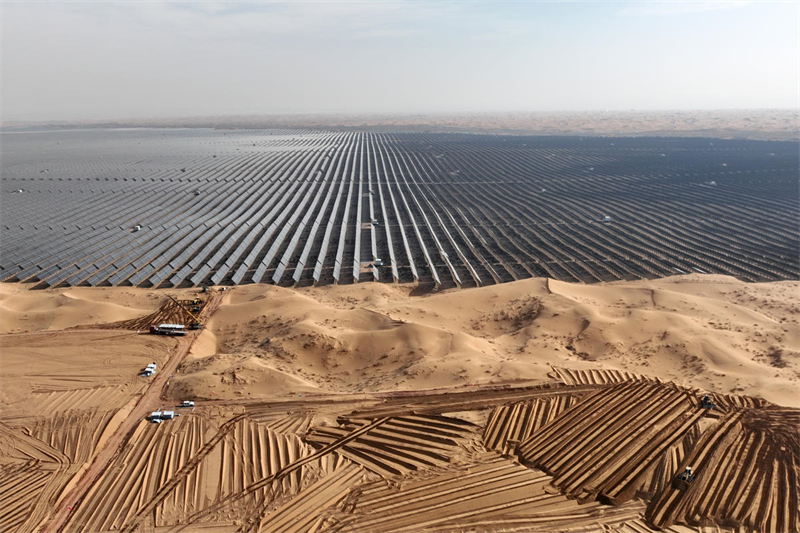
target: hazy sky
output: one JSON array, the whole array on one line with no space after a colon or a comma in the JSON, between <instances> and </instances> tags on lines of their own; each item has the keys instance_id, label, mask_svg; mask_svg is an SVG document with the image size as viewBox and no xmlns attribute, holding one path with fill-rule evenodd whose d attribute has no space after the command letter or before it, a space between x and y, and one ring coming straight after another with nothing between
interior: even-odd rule
<instances>
[{"instance_id":1,"label":"hazy sky","mask_svg":"<svg viewBox=\"0 0 800 533\"><path fill-rule=\"evenodd\" d=\"M800 85L800 1L781 2L479 2L361 1L273 2L43 2L2 0L2 120L88 119L243 114L338 112L370 113L737 108L797 108Z\"/></svg>"}]
</instances>

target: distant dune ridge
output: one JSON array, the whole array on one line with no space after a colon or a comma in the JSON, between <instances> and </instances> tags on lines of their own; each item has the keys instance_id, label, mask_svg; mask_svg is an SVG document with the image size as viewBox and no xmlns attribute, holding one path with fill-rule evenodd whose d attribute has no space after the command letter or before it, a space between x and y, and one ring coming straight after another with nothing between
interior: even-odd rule
<instances>
[{"instance_id":1,"label":"distant dune ridge","mask_svg":"<svg viewBox=\"0 0 800 533\"><path fill-rule=\"evenodd\" d=\"M223 129L289 127L318 128L354 128L387 131L469 132L513 134L580 135L687 136L776 140L800 140L800 112L796 109L750 109L740 110L586 111L582 112L491 112L420 114L304 114L225 116L44 122L5 122L3 128L39 127L210 127Z\"/></svg>"},{"instance_id":2,"label":"distant dune ridge","mask_svg":"<svg viewBox=\"0 0 800 533\"><path fill-rule=\"evenodd\" d=\"M263 397L308 391L345 392L428 389L446 386L545 380L553 366L618 369L716 392L759 396L780 405L799 406L800 344L799 281L750 284L725 276L683 275L659 280L588 285L533 279L475 289L449 291L422 297L410 297L411 286L370 283L349 286L291 289L265 285L238 286L228 292L168 390L173 397L222 398ZM128 319L152 312L166 296L163 291L122 288L90 288L29 291L17 284L2 284L2 333L50 331L82 325ZM9 355L18 352L22 336L4 335L4 378L9 378ZM130 338L105 334L102 347L110 352L129 351ZM25 363L33 373L49 361L29 358ZM82 350L78 347L65 347L65 355Z\"/></svg>"}]
</instances>

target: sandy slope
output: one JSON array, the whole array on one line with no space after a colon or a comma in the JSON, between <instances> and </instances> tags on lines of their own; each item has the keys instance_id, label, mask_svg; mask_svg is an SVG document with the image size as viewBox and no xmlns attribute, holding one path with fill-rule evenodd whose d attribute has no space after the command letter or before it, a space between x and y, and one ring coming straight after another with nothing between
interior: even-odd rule
<instances>
[{"instance_id":1,"label":"sandy slope","mask_svg":"<svg viewBox=\"0 0 800 533\"><path fill-rule=\"evenodd\" d=\"M576 285L536 279L497 286L411 298L411 287L371 284L293 290L271 286L242 286L230 291L173 384L173 396L232 398L279 395L315 390L352 392L433 388L452 385L545 379L551 365L617 368L714 391L760 396L783 405L799 405L800 353L798 299L799 283L747 284L728 277L691 275L654 281L592 285Z\"/></svg>"}]
</instances>

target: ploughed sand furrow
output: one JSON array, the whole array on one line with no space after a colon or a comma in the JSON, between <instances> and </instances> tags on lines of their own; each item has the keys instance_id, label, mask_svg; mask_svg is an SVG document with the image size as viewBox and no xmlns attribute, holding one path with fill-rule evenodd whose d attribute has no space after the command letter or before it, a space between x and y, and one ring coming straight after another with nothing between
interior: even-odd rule
<instances>
[{"instance_id":1,"label":"ploughed sand furrow","mask_svg":"<svg viewBox=\"0 0 800 533\"><path fill-rule=\"evenodd\" d=\"M25 532L24 526L37 502L41 499L41 494L54 477L60 474L56 472L46 471L36 468L29 468L27 466L19 469L13 474L4 472L4 478L0 484L0 531L9 532L19 531L21 533ZM2 470L14 468L5 465Z\"/></svg>"},{"instance_id":2,"label":"ploughed sand furrow","mask_svg":"<svg viewBox=\"0 0 800 533\"><path fill-rule=\"evenodd\" d=\"M722 440L727 436L731 427L738 429L742 413L738 412L727 416L713 427L704 433L692 452L685 460L684 464L693 466L697 472L698 479L686 490L680 490L670 486L650 502L647 512L648 521L654 525L662 524L668 526L675 522L674 517L684 502L689 500L693 493L697 491L699 478L701 474L700 466L705 458L710 455L712 447L717 447Z\"/></svg>"},{"instance_id":3,"label":"ploughed sand furrow","mask_svg":"<svg viewBox=\"0 0 800 533\"><path fill-rule=\"evenodd\" d=\"M221 437L219 471L210 475L219 480L219 486L222 490L214 494L204 494L203 501L214 502L209 505L197 506L188 513L184 521L194 524L200 517L210 517L215 521L230 513L229 505L238 501L237 510L247 509L259 501L263 501L260 505L267 505L272 498L285 494L291 494L299 490L303 478L307 472L306 468L302 467L281 478L278 484L271 484L263 482L288 466L308 456L311 450L297 436L278 433L272 430L264 424L245 418L235 426L231 433ZM235 418L241 419L243 414Z\"/></svg>"},{"instance_id":4,"label":"ploughed sand furrow","mask_svg":"<svg viewBox=\"0 0 800 533\"><path fill-rule=\"evenodd\" d=\"M415 471L421 469L447 465L454 459L465 454L465 445L475 439L477 426L457 419L439 416L414 416L392 419L342 446L341 453L351 460L360 464L378 475L392 476ZM365 427L370 421L363 419L342 419L343 427L314 427L310 429L305 438L307 442L319 448L331 445L359 428Z\"/></svg>"},{"instance_id":5,"label":"ploughed sand furrow","mask_svg":"<svg viewBox=\"0 0 800 533\"><path fill-rule=\"evenodd\" d=\"M607 424L597 423L591 425L591 432L583 435L579 446L571 449L575 456L583 456L599 447L603 450L613 450L621 443L627 442L627 438L636 436L646 428L648 423L660 417L665 412L670 413L677 407L682 407L685 402L683 395L671 390L661 390L655 389L652 395L646 392L640 397L636 395L629 396L624 392L607 405L607 409L602 417L608 418ZM552 468L560 470L564 469L565 475L569 475L575 467L569 454L562 454L554 459Z\"/></svg>"},{"instance_id":6,"label":"ploughed sand furrow","mask_svg":"<svg viewBox=\"0 0 800 533\"><path fill-rule=\"evenodd\" d=\"M619 525L640 517L643 507L641 502L632 501L620 506L608 506L595 503L584 504L577 508L567 502L558 501L559 508L546 509L546 500L542 500L537 509L536 516L517 517L513 516L504 516L500 519L483 521L479 520L464 522L456 521L436 527L436 533L460 533L469 528L478 531L496 531L504 533L521 533L534 532L551 533L555 531L568 531L572 533L593 533L597 531L608 531L619 532ZM648 529L638 533L654 533ZM555 501L559 496L550 496ZM691 533L685 530L676 533Z\"/></svg>"},{"instance_id":7,"label":"ploughed sand furrow","mask_svg":"<svg viewBox=\"0 0 800 533\"><path fill-rule=\"evenodd\" d=\"M332 522L334 530L354 532L385 531L452 531L474 530L489 531L516 524L521 530L530 530L540 523L545 531L549 524L587 519L586 523L597 522L600 516L599 509L613 509L595 502L583 506L558 494L549 494L544 490L552 478L542 472L526 468L513 461L494 454L485 454L474 458L474 463L422 478L412 475L404 479L402 486L387 482L376 482L359 487L351 516L340 512ZM617 521L628 519L633 515L629 509ZM641 505L637 505L636 514L641 513Z\"/></svg>"},{"instance_id":8,"label":"ploughed sand furrow","mask_svg":"<svg viewBox=\"0 0 800 533\"><path fill-rule=\"evenodd\" d=\"M315 533L327 515L331 513L338 503L342 501L351 489L356 486L364 475L363 469L357 465L351 464L344 464L302 490L293 498L286 503L263 517L259 517L259 527L250 530L274 533Z\"/></svg>"},{"instance_id":9,"label":"ploughed sand furrow","mask_svg":"<svg viewBox=\"0 0 800 533\"><path fill-rule=\"evenodd\" d=\"M640 381L613 385L577 404L519 445L520 458L527 463L543 469L555 475L553 484L566 494L588 502L602 493L617 505L625 502L635 494L636 489L647 481L648 470L656 468L669 448L679 442L705 413L693 405L686 391L654 382ZM574 417L575 411L581 411L581 418Z\"/></svg>"},{"instance_id":10,"label":"ploughed sand furrow","mask_svg":"<svg viewBox=\"0 0 800 533\"><path fill-rule=\"evenodd\" d=\"M618 391L611 387L604 387L596 390L565 411L550 423L546 425L519 444L518 451L521 457L534 453L542 453L546 446L554 447L561 437L566 437L565 431L569 431L570 437L582 429L582 422L587 412L603 408L607 403L609 399L617 395Z\"/></svg>"},{"instance_id":11,"label":"ploughed sand furrow","mask_svg":"<svg viewBox=\"0 0 800 533\"><path fill-rule=\"evenodd\" d=\"M648 405L651 400L668 392L650 387L643 383L624 384L608 388L613 392L600 403L594 403L584 406L582 402L574 406L580 413L580 417L575 417L573 412L568 411L538 432L532 435L530 439L520 444L521 457L526 461L533 462L533 460L545 464L552 460L564 459L564 453L575 452L575 446L585 446L588 438L601 432L605 432L611 427L616 427L632 413L641 409L643 405ZM636 401L620 401L620 396L638 399ZM542 444L543 435L548 435L547 442Z\"/></svg>"},{"instance_id":12,"label":"ploughed sand furrow","mask_svg":"<svg viewBox=\"0 0 800 533\"><path fill-rule=\"evenodd\" d=\"M57 417L66 411L76 411L95 410L106 411L115 406L121 406L132 397L144 390L145 382L137 377L136 380L122 386L101 386L90 388L78 388L60 391L33 391L27 401L23 404L11 405L4 409L4 420L10 420L19 416Z\"/></svg>"},{"instance_id":13,"label":"ploughed sand furrow","mask_svg":"<svg viewBox=\"0 0 800 533\"><path fill-rule=\"evenodd\" d=\"M716 405L716 410L721 412L726 413L732 410L741 409L745 409L764 408L773 405L762 398L758 398L747 396L741 396L715 393L711 393L712 400Z\"/></svg>"},{"instance_id":14,"label":"ploughed sand furrow","mask_svg":"<svg viewBox=\"0 0 800 533\"><path fill-rule=\"evenodd\" d=\"M451 483L453 479L460 478L466 482L482 477L491 477L499 475L501 471L508 471L509 465L501 456L494 454L484 454L475 458L475 462L453 472L441 471L436 472L437 479L425 484L421 484L415 488L405 487L404 494L408 497L412 497L417 493L434 489L439 486L446 486ZM386 493L385 490L389 482L385 480L379 480L360 486L359 491L361 509L367 510L373 505L380 505L383 501L395 498L394 493Z\"/></svg>"},{"instance_id":15,"label":"ploughed sand furrow","mask_svg":"<svg viewBox=\"0 0 800 533\"><path fill-rule=\"evenodd\" d=\"M726 498L739 479L741 472L739 463L747 456L747 450L755 436L747 431L738 431L729 447L729 453L724 456L714 455L711 460L706 463L705 468L710 476L715 479L713 492L699 495L694 502L695 509L701 509L711 515L716 515L722 506L730 505Z\"/></svg>"},{"instance_id":16,"label":"ploughed sand furrow","mask_svg":"<svg viewBox=\"0 0 800 533\"><path fill-rule=\"evenodd\" d=\"M173 430L163 440L167 441L163 456L166 458L157 483L140 492L140 497L135 514L129 515L121 527L122 531L132 531L155 510L155 525L167 525L174 522L175 517L180 517L191 511L200 498L214 499L215 494L207 495L201 489L197 469L208 455L240 420L242 416L235 417L224 424L207 442L203 443L203 436L205 425L201 419L193 416L167 422Z\"/></svg>"},{"instance_id":17,"label":"ploughed sand furrow","mask_svg":"<svg viewBox=\"0 0 800 533\"><path fill-rule=\"evenodd\" d=\"M12 456L21 458L30 459L46 463L53 463L56 468L64 468L70 463L70 459L63 452L28 434L18 428L11 427L4 423L0 422L0 444L4 450L14 450Z\"/></svg>"},{"instance_id":18,"label":"ploughed sand furrow","mask_svg":"<svg viewBox=\"0 0 800 533\"><path fill-rule=\"evenodd\" d=\"M559 472L557 483L566 493L571 494L587 485L598 491L611 489L603 483L617 473L627 472L632 468L643 464L637 460L634 465L628 465L631 455L641 456L652 447L659 451L664 448L658 444L664 442L664 430L685 414L684 398L677 396L667 405L661 405L659 409L645 410L630 419L628 424L608 436L607 440L599 439L592 448L585 448L579 453L582 459L570 465L563 464L552 467ZM586 459L592 464L587 466Z\"/></svg>"},{"instance_id":19,"label":"ploughed sand furrow","mask_svg":"<svg viewBox=\"0 0 800 533\"><path fill-rule=\"evenodd\" d=\"M64 487L88 460L95 447L101 433L113 413L109 412L81 411L66 411L50 419L37 418L25 431L13 430L6 436L11 442L17 444L17 452L25 456L37 456L38 468L55 474L48 477L47 483L40 490L23 523L18 527L22 530L33 530L46 518ZM21 480L22 483L32 484L33 480Z\"/></svg>"},{"instance_id":20,"label":"ploughed sand furrow","mask_svg":"<svg viewBox=\"0 0 800 533\"><path fill-rule=\"evenodd\" d=\"M76 512L71 515L64 528L67 532L97 531L102 530L102 524L112 512L116 512L115 505L116 501L120 496L120 490L117 486L120 482L120 478L130 480L130 476L124 477L124 475L129 469L127 464L135 454L136 449L153 436L147 422L142 421L136 428L132 437L122 450L120 454L101 477L91 488Z\"/></svg>"},{"instance_id":21,"label":"ploughed sand furrow","mask_svg":"<svg viewBox=\"0 0 800 533\"><path fill-rule=\"evenodd\" d=\"M406 423L402 420L392 419L383 430L401 436L410 436L414 438L426 441L431 445L436 446L453 446L461 442L477 428L473 427L465 428L453 431L452 430Z\"/></svg>"},{"instance_id":22,"label":"ploughed sand furrow","mask_svg":"<svg viewBox=\"0 0 800 533\"><path fill-rule=\"evenodd\" d=\"M698 410L688 416L684 416L676 419L662 430L660 435L651 439L648 444L635 454L626 467L618 469L603 489L603 495L616 504L627 500L632 494L643 482L648 468L652 466L665 451L683 438L686 433L691 431L705 414Z\"/></svg>"},{"instance_id":23,"label":"ploughed sand furrow","mask_svg":"<svg viewBox=\"0 0 800 533\"><path fill-rule=\"evenodd\" d=\"M319 450L307 455L307 449L304 445L301 452L297 454L297 459L288 464L281 466L279 470L269 476L256 481L241 491L226 496L204 509L190 515L186 520L188 524L192 524L211 515L218 514L225 508L229 508L238 502L253 495L261 492L266 488L272 487L276 481L280 481L298 471L308 470L309 466L312 470L325 457L340 450L350 442L386 422L387 418L381 418L355 430L350 434Z\"/></svg>"},{"instance_id":24,"label":"ploughed sand furrow","mask_svg":"<svg viewBox=\"0 0 800 533\"><path fill-rule=\"evenodd\" d=\"M653 495L662 490L671 482L680 465L688 454L693 448L700 435L699 425L695 424L684 435L682 439L667 449L658 461L655 467L650 469L642 481L642 486L638 489L645 494Z\"/></svg>"},{"instance_id":25,"label":"ploughed sand furrow","mask_svg":"<svg viewBox=\"0 0 800 533\"><path fill-rule=\"evenodd\" d=\"M197 432L197 417L189 417L184 423L179 431L170 435L170 446L167 455L168 460L157 485L153 486L148 492L148 498L142 502L132 519L139 515L143 507L150 507L154 512L154 521L156 526L165 525L171 522L166 516L186 509L188 505L188 496L184 480L194 472L185 473L188 461L195 456L195 450L199 451L200 445L196 445L194 437ZM168 484L175 487L166 497L161 497L162 489ZM155 498L163 498L161 502L155 505Z\"/></svg>"},{"instance_id":26,"label":"ploughed sand furrow","mask_svg":"<svg viewBox=\"0 0 800 533\"><path fill-rule=\"evenodd\" d=\"M344 447L344 451L357 450L367 451L371 448L382 450L388 454L397 456L399 461L431 465L449 462L448 452L452 452L453 447L433 446L421 439L415 442L404 439L393 438L393 433L384 431L380 433L376 430ZM328 433L317 432L311 438L307 438L308 442L319 445L325 445L333 442L342 435Z\"/></svg>"},{"instance_id":27,"label":"ploughed sand furrow","mask_svg":"<svg viewBox=\"0 0 800 533\"><path fill-rule=\"evenodd\" d=\"M709 527L701 527L671 526L660 529L662 533L736 533L740 531L735 527L727 527L716 525ZM627 519L623 522L615 524L612 531L615 533L654 533L654 530L646 522L642 517ZM597 530L590 527L584 529L576 529L574 533L587 533Z\"/></svg>"},{"instance_id":28,"label":"ploughed sand furrow","mask_svg":"<svg viewBox=\"0 0 800 533\"><path fill-rule=\"evenodd\" d=\"M563 382L568 385L605 385L627 381L632 381L645 379L644 377L627 371L612 369L585 369L581 370L558 367L553 367L554 371Z\"/></svg>"},{"instance_id":29,"label":"ploughed sand furrow","mask_svg":"<svg viewBox=\"0 0 800 533\"><path fill-rule=\"evenodd\" d=\"M398 502L396 495L392 493L383 496L375 495L371 498L366 498L358 505L361 512L379 513L394 512L401 504L404 509L423 508L432 502L434 498L440 501L446 501L456 495L464 495L479 492L482 487L489 487L493 485L502 487L523 480L527 483L531 483L531 479L526 472L513 468L509 465L504 465L503 469L493 469L481 472L468 474L461 477L458 484L453 483L454 478L448 478L447 480L404 490L402 502ZM545 475L536 480L542 482L550 479ZM382 495L386 492L382 486Z\"/></svg>"},{"instance_id":30,"label":"ploughed sand furrow","mask_svg":"<svg viewBox=\"0 0 800 533\"><path fill-rule=\"evenodd\" d=\"M270 429L275 432L287 434L304 434L308 429L313 419L313 414L307 414L305 415L287 415L287 416L271 420L265 422Z\"/></svg>"},{"instance_id":31,"label":"ploughed sand furrow","mask_svg":"<svg viewBox=\"0 0 800 533\"><path fill-rule=\"evenodd\" d=\"M165 515L180 514L187 512L177 504L186 498L182 495L173 497L171 507L157 505L176 487L181 478L170 484L177 472L182 471L188 460L197 450L192 444L199 447L200 441L192 438L197 424L193 417L188 416L162 423L158 426L142 421L127 445L100 479L92 488L66 528L67 531L97 531L129 528L145 517L154 518L156 525L163 524ZM160 490L166 485L170 485L170 491Z\"/></svg>"},{"instance_id":32,"label":"ploughed sand furrow","mask_svg":"<svg viewBox=\"0 0 800 533\"><path fill-rule=\"evenodd\" d=\"M495 408L490 416L483 434L483 443L486 448L505 454L512 453L518 443L528 438L536 431L550 422L557 416L577 402L578 397L572 396L561 396L552 398L543 398Z\"/></svg>"},{"instance_id":33,"label":"ploughed sand furrow","mask_svg":"<svg viewBox=\"0 0 800 533\"><path fill-rule=\"evenodd\" d=\"M772 433L772 416L782 417L768 408L756 408L751 410L735 411L728 414L702 435L694 449L680 466L693 465L697 478L683 491L670 486L651 501L647 511L647 520L654 525L691 524L700 521L741 524L747 531L798 531L800 527L798 516L797 473L797 435L790 432L788 439Z\"/></svg>"},{"instance_id":34,"label":"ploughed sand furrow","mask_svg":"<svg viewBox=\"0 0 800 533\"><path fill-rule=\"evenodd\" d=\"M113 414L113 412L99 413L92 411L68 411L50 418L40 418L30 429L30 434L53 448L61 451L73 463L82 463L87 460L105 425Z\"/></svg>"},{"instance_id":35,"label":"ploughed sand furrow","mask_svg":"<svg viewBox=\"0 0 800 533\"><path fill-rule=\"evenodd\" d=\"M154 457L153 448L161 441L161 434L167 427L155 426L146 422L140 422L147 425L144 433L145 437L133 449L129 457L130 462L124 465L122 469L118 474L110 494L115 495L109 510L97 523L97 529L101 531L120 527L126 520L128 513L134 513L141 499L141 489L149 484L149 478L153 473L152 461L156 460L160 461L160 457Z\"/></svg>"},{"instance_id":36,"label":"ploughed sand furrow","mask_svg":"<svg viewBox=\"0 0 800 533\"><path fill-rule=\"evenodd\" d=\"M431 465L443 463L447 463L452 456L447 453L453 449L444 447L434 446L424 443L410 443L393 439L391 434L379 435L370 434L361 439L357 442L366 446L372 446L382 449L410 462Z\"/></svg>"},{"instance_id":37,"label":"ploughed sand furrow","mask_svg":"<svg viewBox=\"0 0 800 533\"><path fill-rule=\"evenodd\" d=\"M65 414L53 420L38 420L23 430L3 424L2 440L3 460L10 462L24 461L36 467L22 471L23 475L6 491L0 494L0 505L13 509L18 507L13 503L25 495L25 514L21 516L22 522L13 527L22 531L35 529L47 516L64 487L80 469L91 454L99 437L99 431L92 431L96 427L102 429L109 418L103 413L80 412ZM18 492L20 485L28 487L23 493ZM20 516L14 515L14 523Z\"/></svg>"}]
</instances>

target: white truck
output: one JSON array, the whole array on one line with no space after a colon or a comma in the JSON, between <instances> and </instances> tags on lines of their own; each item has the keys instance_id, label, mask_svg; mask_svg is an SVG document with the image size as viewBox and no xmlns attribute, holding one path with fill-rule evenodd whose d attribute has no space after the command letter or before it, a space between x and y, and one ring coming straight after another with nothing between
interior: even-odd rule
<instances>
[{"instance_id":1,"label":"white truck","mask_svg":"<svg viewBox=\"0 0 800 533\"><path fill-rule=\"evenodd\" d=\"M150 334L154 334L174 336L182 336L186 334L186 327L181 324L171 324L165 323L157 325L154 324L150 326Z\"/></svg>"}]
</instances>

